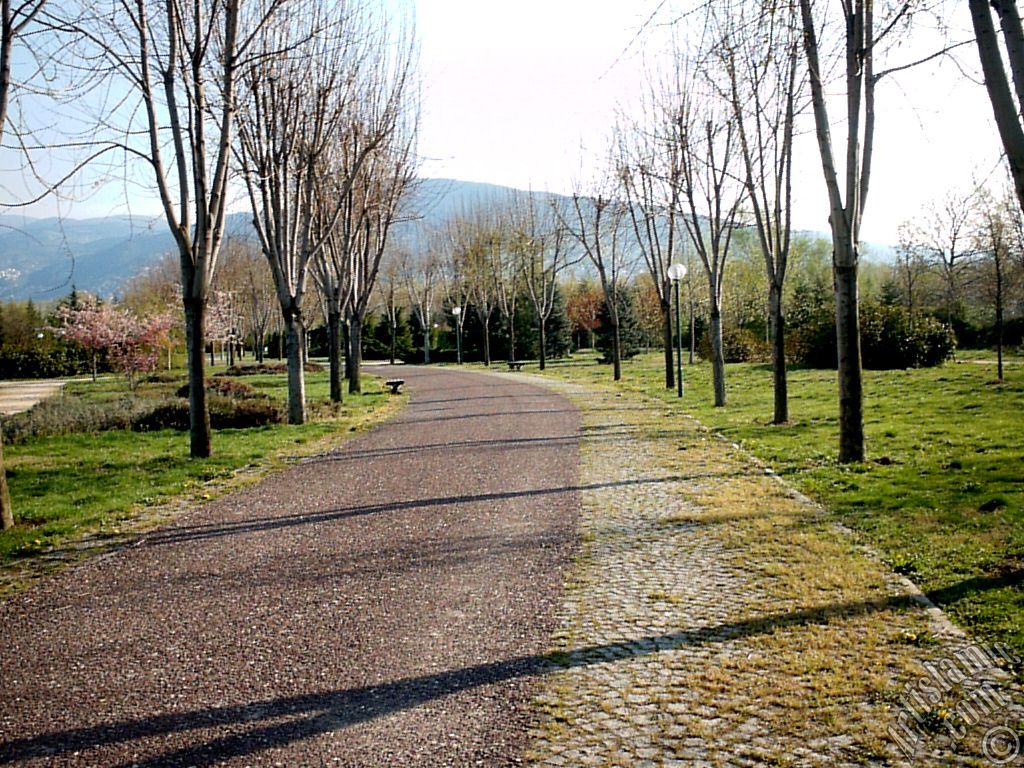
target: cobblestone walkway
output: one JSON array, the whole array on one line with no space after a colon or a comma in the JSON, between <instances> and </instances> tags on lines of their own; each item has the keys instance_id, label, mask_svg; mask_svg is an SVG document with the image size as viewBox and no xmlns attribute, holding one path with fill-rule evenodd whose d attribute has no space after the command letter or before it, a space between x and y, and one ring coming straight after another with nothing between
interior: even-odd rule
<instances>
[{"instance_id":1,"label":"cobblestone walkway","mask_svg":"<svg viewBox=\"0 0 1024 768\"><path fill-rule=\"evenodd\" d=\"M858 546L847 532L826 521L818 509L782 485L742 453L656 401L548 381L584 411L582 547L567 594L551 666L538 702L543 718L532 739L531 764L540 766L979 765L1013 761L1021 712L1017 692L1008 691L999 653L971 646L936 610L924 610L907 583Z\"/></svg>"}]
</instances>

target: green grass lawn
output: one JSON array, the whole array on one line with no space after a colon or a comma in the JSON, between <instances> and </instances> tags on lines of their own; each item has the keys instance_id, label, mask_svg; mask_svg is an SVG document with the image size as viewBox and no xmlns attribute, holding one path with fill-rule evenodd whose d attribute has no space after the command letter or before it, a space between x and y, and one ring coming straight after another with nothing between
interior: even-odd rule
<instances>
[{"instance_id":1,"label":"green grass lawn","mask_svg":"<svg viewBox=\"0 0 1024 768\"><path fill-rule=\"evenodd\" d=\"M1024 655L1024 366L1017 357L1008 367L1006 382L996 383L994 361L976 362L951 363L939 368L901 371L865 371L865 426L868 462L842 466L835 460L838 442L836 375L834 371L790 370L789 379L791 424L772 427L772 383L770 365L741 364L727 366L727 407L713 408L710 365L684 366L685 394L679 409L766 462L789 482L826 506L829 512L884 555L896 570L911 577L963 626L980 639L1009 641ZM589 355L549 367L548 374L614 386L678 402L675 392L664 390L660 355L651 353L624 363L622 383L613 385L610 367L596 364ZM979 356L969 352L960 356L974 360Z\"/></svg>"},{"instance_id":2,"label":"green grass lawn","mask_svg":"<svg viewBox=\"0 0 1024 768\"><path fill-rule=\"evenodd\" d=\"M204 460L189 459L189 434L168 429L152 432L113 431L41 438L3 447L17 527L0 533L0 565L53 549L65 541L87 532L117 536L125 522L152 505L182 497L204 500L227 487L233 487L242 469L249 480L285 463L292 457L309 454L378 422L394 411L403 398L390 398L376 379L363 376L364 395L346 395L342 407L329 405L327 372L306 374L307 398L312 419L302 427L279 424L256 428L214 430L212 440L213 456ZM63 397L111 403L130 397L169 397L185 380L177 382L140 384L136 394L129 393L123 380L115 377L69 384ZM238 379L283 402L287 395L286 375L242 376Z\"/></svg>"}]
</instances>

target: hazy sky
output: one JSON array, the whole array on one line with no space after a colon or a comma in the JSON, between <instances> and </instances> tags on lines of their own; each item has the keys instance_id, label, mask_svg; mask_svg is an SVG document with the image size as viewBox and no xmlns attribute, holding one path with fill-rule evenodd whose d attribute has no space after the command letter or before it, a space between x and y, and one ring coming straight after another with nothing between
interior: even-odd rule
<instances>
[{"instance_id":1,"label":"hazy sky","mask_svg":"<svg viewBox=\"0 0 1024 768\"><path fill-rule=\"evenodd\" d=\"M661 62L670 35L664 26L650 25L639 38L637 33L662 0L518 0L514 3L473 0L386 0L400 4L414 4L421 49L423 108L420 148L423 174L542 190L569 191L576 180L595 176L618 109L629 111L647 73ZM875 163L863 234L867 241L894 243L899 222L915 215L930 200L992 174L998 160L998 141L983 88L950 63L935 63L887 79L880 85ZM801 139L797 165L795 226L827 231L827 207L815 141L809 133ZM85 204L61 204L63 215L86 216L115 213L123 206L124 185L111 184ZM950 21L955 39L963 38L969 19L962 3L953 3ZM12 174L3 170L14 165L9 155L0 162L0 179L13 189ZM976 52L969 46L960 53L966 69L976 69ZM134 189L135 212L156 208ZM53 202L29 210L32 215L53 215ZM912 44L894 56L897 63L914 57ZM844 129L837 125L833 140L842 142Z\"/></svg>"},{"instance_id":2,"label":"hazy sky","mask_svg":"<svg viewBox=\"0 0 1024 768\"><path fill-rule=\"evenodd\" d=\"M658 0L520 0L514 4L468 0L417 0L417 21L422 43L422 68L425 91L421 148L425 174L567 192L576 178L589 179L607 142L617 107L628 110L649 69L656 67L667 44L668 31L651 24L638 40L637 31L662 3ZM973 177L988 177L999 160L998 141L983 86L967 79L952 62L935 63L882 80L878 92L878 119L873 181L865 212L864 238L869 241L894 242L899 222L912 216L931 199L953 189L970 185ZM797 165L795 224L800 228L827 230L827 207L819 157L813 135L803 137ZM966 9L953 4L952 39L965 39L969 20ZM907 43L892 55L894 65L912 60L920 48ZM976 51L966 46L959 56L966 65L976 70ZM845 129L837 125L832 140L842 142Z\"/></svg>"}]
</instances>

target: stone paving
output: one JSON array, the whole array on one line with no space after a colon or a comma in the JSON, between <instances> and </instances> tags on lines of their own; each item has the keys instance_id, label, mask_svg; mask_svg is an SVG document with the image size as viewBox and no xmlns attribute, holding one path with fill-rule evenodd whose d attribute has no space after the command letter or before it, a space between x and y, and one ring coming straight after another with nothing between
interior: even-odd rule
<instances>
[{"instance_id":1,"label":"stone paving","mask_svg":"<svg viewBox=\"0 0 1024 768\"><path fill-rule=\"evenodd\" d=\"M658 402L549 380L584 412L581 548L562 612L562 624L537 703L543 718L533 734L529 762L536 766L981 765L1014 763L1022 714L1020 691L1011 689L998 652L971 655L971 643L936 610L924 610L912 585L894 574L805 499L792 492L744 454Z\"/></svg>"}]
</instances>

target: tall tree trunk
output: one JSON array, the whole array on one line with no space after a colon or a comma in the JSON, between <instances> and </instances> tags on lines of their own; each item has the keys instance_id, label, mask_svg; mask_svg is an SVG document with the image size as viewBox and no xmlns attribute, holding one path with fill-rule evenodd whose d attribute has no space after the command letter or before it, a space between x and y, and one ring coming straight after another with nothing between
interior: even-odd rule
<instances>
[{"instance_id":1,"label":"tall tree trunk","mask_svg":"<svg viewBox=\"0 0 1024 768\"><path fill-rule=\"evenodd\" d=\"M620 381L622 373L621 368L621 342L620 325L617 317L617 313L611 312L612 334L612 349L613 381Z\"/></svg>"},{"instance_id":2,"label":"tall tree trunk","mask_svg":"<svg viewBox=\"0 0 1024 768\"><path fill-rule=\"evenodd\" d=\"M484 319L483 325L484 341L484 362L486 367L491 366L491 356L490 333L489 323L490 317L489 315L488 317Z\"/></svg>"},{"instance_id":3,"label":"tall tree trunk","mask_svg":"<svg viewBox=\"0 0 1024 768\"><path fill-rule=\"evenodd\" d=\"M514 319L515 321L514 313L510 313L508 317L509 345L509 361L516 361L516 345L515 326Z\"/></svg>"},{"instance_id":4,"label":"tall tree trunk","mask_svg":"<svg viewBox=\"0 0 1024 768\"><path fill-rule=\"evenodd\" d=\"M997 377L1000 382L1004 377L1004 364L1003 360L1004 342L1004 307L1003 284L1002 270L999 262L997 258L996 263L996 331L997 355Z\"/></svg>"},{"instance_id":5,"label":"tall tree trunk","mask_svg":"<svg viewBox=\"0 0 1024 768\"><path fill-rule=\"evenodd\" d=\"M429 324L425 324L423 331L423 340L424 362L426 364L430 364L431 330Z\"/></svg>"},{"instance_id":6,"label":"tall tree trunk","mask_svg":"<svg viewBox=\"0 0 1024 768\"><path fill-rule=\"evenodd\" d=\"M539 323L539 370L545 370L546 364L546 324L545 320L542 316Z\"/></svg>"},{"instance_id":7,"label":"tall tree trunk","mask_svg":"<svg viewBox=\"0 0 1024 768\"><path fill-rule=\"evenodd\" d=\"M339 403L343 401L342 390L342 332L341 327L342 323L341 313L337 311L330 311L328 316L329 360L330 397L333 402Z\"/></svg>"},{"instance_id":8,"label":"tall tree trunk","mask_svg":"<svg viewBox=\"0 0 1024 768\"><path fill-rule=\"evenodd\" d=\"M7 530L14 527L14 523L13 510L8 488L3 457L2 443L3 439L2 430L2 420L0 420L0 529Z\"/></svg>"},{"instance_id":9,"label":"tall tree trunk","mask_svg":"<svg viewBox=\"0 0 1024 768\"><path fill-rule=\"evenodd\" d=\"M186 349L189 387L190 435L190 456L194 458L205 458L211 456L211 436L210 419L207 405L205 385L205 351L204 347L205 325L205 306L201 300L187 298L183 300L186 332Z\"/></svg>"},{"instance_id":10,"label":"tall tree trunk","mask_svg":"<svg viewBox=\"0 0 1024 768\"><path fill-rule=\"evenodd\" d=\"M774 281L769 286L769 330L771 343L774 393L774 410L773 423L777 425L786 423L788 419L788 390L785 348L785 319L783 311L781 285Z\"/></svg>"},{"instance_id":11,"label":"tall tree trunk","mask_svg":"<svg viewBox=\"0 0 1024 768\"><path fill-rule=\"evenodd\" d=\"M858 303L857 256L855 246L847 236L836 244L846 252L842 255L837 254L834 266L836 329L837 333L840 443L839 450L839 461L843 463L864 461L863 404L863 392Z\"/></svg>"},{"instance_id":12,"label":"tall tree trunk","mask_svg":"<svg viewBox=\"0 0 1024 768\"><path fill-rule=\"evenodd\" d=\"M714 407L724 407L726 403L725 370L720 294L721 286L716 273L709 273L709 322L710 345L712 356L712 363L714 398Z\"/></svg>"},{"instance_id":13,"label":"tall tree trunk","mask_svg":"<svg viewBox=\"0 0 1024 768\"><path fill-rule=\"evenodd\" d=\"M344 354L344 378L347 382L351 379L352 363L353 359L351 337L350 318L346 317L340 324Z\"/></svg>"},{"instance_id":14,"label":"tall tree trunk","mask_svg":"<svg viewBox=\"0 0 1024 768\"><path fill-rule=\"evenodd\" d=\"M985 84L989 97L997 127L1007 158L1019 204L1024 208L1024 129L1021 124L1019 112L1010 89L989 6L988 0L969 0L968 5L970 11ZM999 10L1008 16L1004 25L1004 35L1009 39L1020 22L1019 13L1014 3L1002 3ZM1023 62L1014 60L1014 54L1020 55L1019 47L1010 50L1011 65L1020 66Z\"/></svg>"},{"instance_id":15,"label":"tall tree trunk","mask_svg":"<svg viewBox=\"0 0 1024 768\"><path fill-rule=\"evenodd\" d=\"M723 348L721 311L716 302L711 308L709 332L712 355L712 363L714 398L714 407L724 407L726 403L725 374L724 352Z\"/></svg>"},{"instance_id":16,"label":"tall tree trunk","mask_svg":"<svg viewBox=\"0 0 1024 768\"><path fill-rule=\"evenodd\" d=\"M397 344L397 324L396 320L392 318L390 322L390 365L395 365Z\"/></svg>"},{"instance_id":17,"label":"tall tree trunk","mask_svg":"<svg viewBox=\"0 0 1024 768\"><path fill-rule=\"evenodd\" d=\"M664 359L665 367L665 385L666 389L671 390L675 388L674 343L671 303L669 299L661 300L663 330Z\"/></svg>"},{"instance_id":18,"label":"tall tree trunk","mask_svg":"<svg viewBox=\"0 0 1024 768\"><path fill-rule=\"evenodd\" d=\"M260 364L264 363L264 356L265 334L262 330L255 334L255 350L256 362Z\"/></svg>"},{"instance_id":19,"label":"tall tree trunk","mask_svg":"<svg viewBox=\"0 0 1024 768\"><path fill-rule=\"evenodd\" d=\"M349 329L349 342L351 358L350 374L348 379L349 385L349 393L361 393L361 374L362 352L362 322L360 317L354 315L350 318Z\"/></svg>"},{"instance_id":20,"label":"tall tree trunk","mask_svg":"<svg viewBox=\"0 0 1024 768\"><path fill-rule=\"evenodd\" d=\"M293 311L285 313L287 366L288 370L288 424L299 425L306 423L306 415L303 356L304 337L301 316Z\"/></svg>"}]
</instances>

